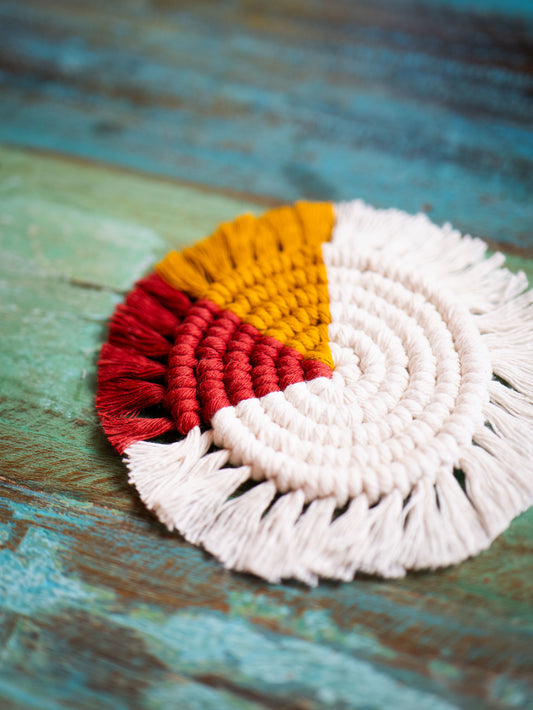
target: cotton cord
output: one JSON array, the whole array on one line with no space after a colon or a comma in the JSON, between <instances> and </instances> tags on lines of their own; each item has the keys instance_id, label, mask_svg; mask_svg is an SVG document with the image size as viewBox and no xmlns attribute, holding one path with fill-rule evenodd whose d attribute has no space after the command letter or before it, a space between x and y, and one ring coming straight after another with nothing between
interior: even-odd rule
<instances>
[{"instance_id":1,"label":"cotton cord","mask_svg":"<svg viewBox=\"0 0 533 710\"><path fill-rule=\"evenodd\" d=\"M158 268L158 273L139 284L112 319L109 342L102 350L98 405L107 436L125 456L131 479L144 501L166 525L215 554L227 567L252 572L274 582L291 576L315 585L321 576L349 580L359 571L393 578L411 570L451 565L485 548L533 499L533 297L524 275L507 272L500 254L487 258L484 242L396 210L376 210L358 201L333 206L305 204L268 213L262 218L240 218L182 255L170 254ZM156 443L147 440L174 431L174 443Z\"/></svg>"}]
</instances>

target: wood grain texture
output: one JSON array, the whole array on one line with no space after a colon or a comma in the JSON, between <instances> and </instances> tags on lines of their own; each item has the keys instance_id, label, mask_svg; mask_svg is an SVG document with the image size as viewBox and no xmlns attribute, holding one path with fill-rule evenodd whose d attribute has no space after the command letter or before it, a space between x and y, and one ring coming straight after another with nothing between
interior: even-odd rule
<instances>
[{"instance_id":1,"label":"wood grain texture","mask_svg":"<svg viewBox=\"0 0 533 710\"><path fill-rule=\"evenodd\" d=\"M532 510L520 517L489 551L456 568L433 574L418 574L391 583L361 578L350 584L325 583L313 591L292 583L272 587L248 576L228 573L209 557L168 532L144 510L127 484L124 468L101 434L93 409L95 359L108 316L124 290L170 247L200 238L219 221L247 210L260 211L259 205L81 163L5 149L0 151L0 274L3 334L0 376L2 383L0 462L0 706L28 708L283 708L302 710L325 708L526 708L532 700L533 628L530 593L533 562ZM533 276L533 261L520 261Z\"/></svg>"},{"instance_id":2,"label":"wood grain texture","mask_svg":"<svg viewBox=\"0 0 533 710\"><path fill-rule=\"evenodd\" d=\"M385 584L365 579L349 585L326 584L312 591L289 585L269 587L256 580L224 571L198 550L165 533L156 523L60 495L31 491L20 485L5 483L0 508L0 531L4 544L0 557L2 603L5 639L0 675L0 692L5 698L26 696L38 706L40 697L60 707L177 707L384 708L525 707L529 696L528 664L531 659L531 627L527 620L528 594L496 589L495 578L516 574L512 563L523 520L497 544L503 569L493 569L488 557L452 571ZM483 576L476 580L476 565Z\"/></svg>"},{"instance_id":3,"label":"wood grain texture","mask_svg":"<svg viewBox=\"0 0 533 710\"><path fill-rule=\"evenodd\" d=\"M410 0L186 2L130 0L0 0L0 142L0 364L0 708L13 709L281 710L498 709L533 707L533 509L521 515L487 552L455 568L386 582L362 577L349 584L324 583L313 591L296 584L271 585L223 570L212 558L165 530L139 503L120 461L103 436L94 411L96 357L115 303L169 248L196 241L225 219L303 197L329 199L361 197L375 205L427 211L438 224L446 221L511 251L510 268L524 269L533 283L533 3L525 0Z\"/></svg>"},{"instance_id":4,"label":"wood grain texture","mask_svg":"<svg viewBox=\"0 0 533 710\"><path fill-rule=\"evenodd\" d=\"M302 197L339 200L359 196L378 206L397 206L413 213L425 208L437 222L450 220L461 229L522 250L532 248L533 194L533 12L529 0L506 2L471 0L397 0L305 2L301 0L178 3L162 0L152 2L47 0L2 0L0 7L0 140L88 157L220 188L230 188L289 202Z\"/></svg>"}]
</instances>

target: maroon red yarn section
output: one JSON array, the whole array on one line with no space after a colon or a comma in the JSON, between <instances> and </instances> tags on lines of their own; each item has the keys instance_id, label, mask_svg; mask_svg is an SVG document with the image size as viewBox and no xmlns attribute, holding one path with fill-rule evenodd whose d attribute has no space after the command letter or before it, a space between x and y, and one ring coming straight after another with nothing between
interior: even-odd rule
<instances>
[{"instance_id":1,"label":"maroon red yarn section","mask_svg":"<svg viewBox=\"0 0 533 710\"><path fill-rule=\"evenodd\" d=\"M106 435L114 447L121 453L134 442L153 438L170 431L185 434L198 424L207 424L218 410L246 399L284 390L288 385L322 376L331 377L331 369L320 361L304 359L301 354L273 338L264 336L254 327L243 322L231 311L223 310L205 298L193 303L185 294L175 290L155 273L138 282L123 304L118 306L110 322L108 342L103 345L98 364L98 386L96 404Z\"/></svg>"}]
</instances>

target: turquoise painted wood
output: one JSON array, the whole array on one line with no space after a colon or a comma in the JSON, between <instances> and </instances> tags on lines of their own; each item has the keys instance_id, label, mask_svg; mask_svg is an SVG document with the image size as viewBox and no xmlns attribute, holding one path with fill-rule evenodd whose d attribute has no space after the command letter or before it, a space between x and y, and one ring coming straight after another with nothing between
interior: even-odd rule
<instances>
[{"instance_id":1,"label":"turquoise painted wood","mask_svg":"<svg viewBox=\"0 0 533 710\"><path fill-rule=\"evenodd\" d=\"M487 552L455 568L389 582L362 577L349 584L324 583L312 590L296 584L268 585L252 577L224 571L212 558L165 530L143 507L127 483L124 467L103 436L94 412L95 364L109 315L133 282L170 248L198 240L226 218L301 197L338 199L361 196L374 204L424 211L511 250L510 267L524 269L533 283L533 4L527 0L397 0L310 2L175 3L161 0L80 3L76 0L0 0L0 177L0 709L254 709L323 710L529 708L533 706L533 509L521 515Z\"/></svg>"},{"instance_id":2,"label":"turquoise painted wood","mask_svg":"<svg viewBox=\"0 0 533 710\"><path fill-rule=\"evenodd\" d=\"M175 3L163 1L133 3L122 0L85 3L68 0L3 0L0 4L0 140L92 158L210 186L290 201L303 197L337 199L361 197L378 206L397 206L411 212L426 209L437 222L451 221L463 230L521 249L531 248L533 173L533 13L531 1L392 0L307 2L303 0Z\"/></svg>"}]
</instances>

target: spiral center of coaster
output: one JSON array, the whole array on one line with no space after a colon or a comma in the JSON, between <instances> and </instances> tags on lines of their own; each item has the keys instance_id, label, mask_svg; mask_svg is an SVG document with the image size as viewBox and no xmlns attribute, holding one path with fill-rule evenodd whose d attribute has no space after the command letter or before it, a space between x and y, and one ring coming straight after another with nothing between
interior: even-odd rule
<instances>
[{"instance_id":1,"label":"spiral center of coaster","mask_svg":"<svg viewBox=\"0 0 533 710\"><path fill-rule=\"evenodd\" d=\"M450 293L433 287L422 275L372 254L354 254L328 243L324 248L324 258L328 271L331 318L329 329L330 348L335 365L332 376L297 382L280 391L240 401L235 407L221 409L212 417L216 445L229 449L232 463L251 465L253 476L272 479L280 491L303 489L308 500L333 495L340 504L364 491L372 501L396 488L405 496L422 476L434 479L441 466L454 464L460 446L470 441L475 427L481 423L491 372L489 359L471 315Z\"/></svg>"}]
</instances>

